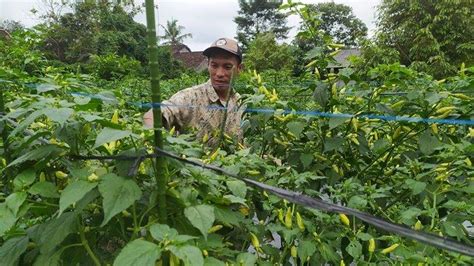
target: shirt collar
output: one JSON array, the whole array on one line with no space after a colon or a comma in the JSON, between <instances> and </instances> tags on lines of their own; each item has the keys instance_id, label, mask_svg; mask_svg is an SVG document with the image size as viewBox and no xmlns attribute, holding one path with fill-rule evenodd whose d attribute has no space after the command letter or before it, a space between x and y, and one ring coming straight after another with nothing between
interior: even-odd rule
<instances>
[{"instance_id":1,"label":"shirt collar","mask_svg":"<svg viewBox=\"0 0 474 266\"><path fill-rule=\"evenodd\" d=\"M223 107L225 104L225 102L223 102L220 100L218 95L213 87L210 78L206 84L205 84L208 97L209 98L211 102L215 103L219 102ZM236 97L239 98L239 94L234 91L233 92L230 96L230 97L229 101L231 102L235 101Z\"/></svg>"},{"instance_id":2,"label":"shirt collar","mask_svg":"<svg viewBox=\"0 0 474 266\"><path fill-rule=\"evenodd\" d=\"M220 101L219 98L219 97L216 92L212 85L211 80L207 80L209 81L205 84L207 94L210 101L214 103Z\"/></svg>"}]
</instances>

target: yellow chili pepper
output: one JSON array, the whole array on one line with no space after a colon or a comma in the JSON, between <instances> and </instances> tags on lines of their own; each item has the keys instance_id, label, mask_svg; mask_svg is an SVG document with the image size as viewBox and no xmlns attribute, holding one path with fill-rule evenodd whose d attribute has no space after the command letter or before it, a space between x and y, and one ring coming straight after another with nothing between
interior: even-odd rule
<instances>
[{"instance_id":1,"label":"yellow chili pepper","mask_svg":"<svg viewBox=\"0 0 474 266\"><path fill-rule=\"evenodd\" d=\"M299 229L303 231L304 229L305 231L305 228L303 220L299 212L296 213L296 218L297 224Z\"/></svg>"},{"instance_id":2,"label":"yellow chili pepper","mask_svg":"<svg viewBox=\"0 0 474 266\"><path fill-rule=\"evenodd\" d=\"M285 226L289 229L293 228L292 227L292 217L291 208L288 208L285 216Z\"/></svg>"},{"instance_id":3,"label":"yellow chili pepper","mask_svg":"<svg viewBox=\"0 0 474 266\"><path fill-rule=\"evenodd\" d=\"M41 172L39 177L39 181L41 182L46 180L46 177L44 172Z\"/></svg>"},{"instance_id":4,"label":"yellow chili pepper","mask_svg":"<svg viewBox=\"0 0 474 266\"><path fill-rule=\"evenodd\" d=\"M208 233L213 233L218 231L224 227L221 225L214 225L216 226L212 226L208 231Z\"/></svg>"},{"instance_id":5,"label":"yellow chili pepper","mask_svg":"<svg viewBox=\"0 0 474 266\"><path fill-rule=\"evenodd\" d=\"M99 178L95 173L92 173L92 174L88 176L88 181L93 182L97 181Z\"/></svg>"},{"instance_id":6,"label":"yellow chili pepper","mask_svg":"<svg viewBox=\"0 0 474 266\"><path fill-rule=\"evenodd\" d=\"M117 124L118 124L118 117L119 119L118 114L118 110L115 110L111 120L112 123Z\"/></svg>"},{"instance_id":7,"label":"yellow chili pepper","mask_svg":"<svg viewBox=\"0 0 474 266\"><path fill-rule=\"evenodd\" d=\"M256 235L251 232L250 231L252 245L257 249L260 248L260 244L258 239Z\"/></svg>"},{"instance_id":8,"label":"yellow chili pepper","mask_svg":"<svg viewBox=\"0 0 474 266\"><path fill-rule=\"evenodd\" d=\"M342 214L339 214L339 217L342 223L347 226L349 227L350 225L350 221L348 217L344 214L340 213Z\"/></svg>"},{"instance_id":9,"label":"yellow chili pepper","mask_svg":"<svg viewBox=\"0 0 474 266\"><path fill-rule=\"evenodd\" d=\"M420 221L418 219L417 222L415 224L414 229L417 230L421 230L422 229L422 225Z\"/></svg>"},{"instance_id":10,"label":"yellow chili pepper","mask_svg":"<svg viewBox=\"0 0 474 266\"><path fill-rule=\"evenodd\" d=\"M389 247L382 250L381 253L383 254L387 254L392 252L399 246L398 242L397 244L394 244Z\"/></svg>"},{"instance_id":11,"label":"yellow chili pepper","mask_svg":"<svg viewBox=\"0 0 474 266\"><path fill-rule=\"evenodd\" d=\"M202 138L202 142L205 143L209 140L209 136L206 132Z\"/></svg>"},{"instance_id":12,"label":"yellow chili pepper","mask_svg":"<svg viewBox=\"0 0 474 266\"><path fill-rule=\"evenodd\" d=\"M291 255L294 259L295 258L297 257L297 250L296 246L292 246L290 252L291 250Z\"/></svg>"},{"instance_id":13,"label":"yellow chili pepper","mask_svg":"<svg viewBox=\"0 0 474 266\"><path fill-rule=\"evenodd\" d=\"M56 170L55 175L58 179L66 178L68 175L65 173L61 171L57 171Z\"/></svg>"},{"instance_id":14,"label":"yellow chili pepper","mask_svg":"<svg viewBox=\"0 0 474 266\"><path fill-rule=\"evenodd\" d=\"M375 242L374 238L370 238L372 239L369 239L369 243L368 250L371 254L372 253L375 251Z\"/></svg>"},{"instance_id":15,"label":"yellow chili pepper","mask_svg":"<svg viewBox=\"0 0 474 266\"><path fill-rule=\"evenodd\" d=\"M210 162L214 161L217 157L219 153L220 149L219 148L210 156L209 160Z\"/></svg>"},{"instance_id":16,"label":"yellow chili pepper","mask_svg":"<svg viewBox=\"0 0 474 266\"><path fill-rule=\"evenodd\" d=\"M278 211L278 218L280 222L284 224L284 216L283 211L284 210L280 209Z\"/></svg>"}]
</instances>

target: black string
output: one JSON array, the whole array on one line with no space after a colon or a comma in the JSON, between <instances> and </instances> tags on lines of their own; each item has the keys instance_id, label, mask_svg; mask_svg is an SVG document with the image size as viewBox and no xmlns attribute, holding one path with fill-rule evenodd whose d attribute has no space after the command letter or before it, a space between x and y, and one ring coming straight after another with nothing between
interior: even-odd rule
<instances>
[{"instance_id":1,"label":"black string","mask_svg":"<svg viewBox=\"0 0 474 266\"><path fill-rule=\"evenodd\" d=\"M337 213L343 213L348 215L352 215L365 222L385 231L397 234L430 245L443 249L460 253L474 258L474 247L446 237L442 237L428 233L414 230L408 227L390 222L386 220L358 210L338 205L304 195L298 192L287 190L272 186L244 177L231 173L222 168L196 161L192 161L155 147L156 153L148 154L141 156L85 156L73 155L72 157L76 159L87 160L91 159L96 160L105 160L109 159L124 160L137 160L134 162L139 164L144 158L155 158L158 156L165 156L179 161L188 164L214 171L218 173L238 179L250 185L263 189L291 202L299 204L309 208Z\"/></svg>"}]
</instances>

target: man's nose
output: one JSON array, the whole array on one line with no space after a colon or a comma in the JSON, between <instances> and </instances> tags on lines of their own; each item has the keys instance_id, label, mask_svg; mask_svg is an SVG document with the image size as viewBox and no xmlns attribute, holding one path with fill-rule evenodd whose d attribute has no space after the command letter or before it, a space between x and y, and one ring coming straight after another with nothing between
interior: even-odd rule
<instances>
[{"instance_id":1,"label":"man's nose","mask_svg":"<svg viewBox=\"0 0 474 266\"><path fill-rule=\"evenodd\" d=\"M223 68L218 68L216 74L218 77L222 77L225 76L225 72Z\"/></svg>"}]
</instances>

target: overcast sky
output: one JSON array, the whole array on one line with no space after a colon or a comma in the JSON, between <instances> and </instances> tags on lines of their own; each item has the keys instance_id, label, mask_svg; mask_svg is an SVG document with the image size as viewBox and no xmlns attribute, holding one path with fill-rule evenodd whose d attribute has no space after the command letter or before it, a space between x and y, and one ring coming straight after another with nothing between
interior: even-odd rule
<instances>
[{"instance_id":1,"label":"overcast sky","mask_svg":"<svg viewBox=\"0 0 474 266\"><path fill-rule=\"evenodd\" d=\"M173 18L178 20L178 24L185 27L185 33L190 33L194 36L185 40L185 44L189 46L193 51L199 51L203 50L219 37L236 37L236 25L233 20L237 15L239 9L238 0L232 0L155 0L155 4L158 4L157 17L158 23L165 24L167 20ZM41 0L0 0L0 20L6 19L19 21L24 25L29 27L34 25L39 22L30 12L31 9L43 10ZM369 29L369 35L374 29L375 13L376 7L380 2L380 0L333 0L337 3L342 3L352 7L354 14L364 22ZM290 17L288 21L288 25L296 28L299 20L295 17ZM145 24L145 13L136 16L135 20L141 23ZM331 2L322 0L308 0L300 2L308 3ZM290 31L290 37L294 36L295 30ZM158 35L162 33L160 28Z\"/></svg>"}]
</instances>

